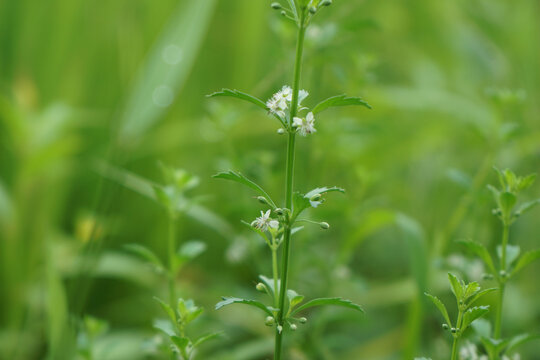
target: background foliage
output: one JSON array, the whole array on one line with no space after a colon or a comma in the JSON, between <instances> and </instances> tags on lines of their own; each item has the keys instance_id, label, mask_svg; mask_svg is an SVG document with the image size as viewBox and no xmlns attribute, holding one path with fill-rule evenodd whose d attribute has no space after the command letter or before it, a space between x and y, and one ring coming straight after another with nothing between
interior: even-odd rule
<instances>
[{"instance_id":1,"label":"background foliage","mask_svg":"<svg viewBox=\"0 0 540 360\"><path fill-rule=\"evenodd\" d=\"M83 358L90 347L95 359L139 359L152 358L152 318L164 316L151 296L164 294L166 286L147 265L124 249L126 243L141 243L165 257L166 212L148 197L133 174L162 184L158 161L198 174L201 184L189 194L201 197L196 211L190 211L178 221L179 241L198 239L207 243L207 251L184 267L179 280L183 298L193 298L207 310L193 332L224 331L226 336L205 346L199 358L222 360L265 359L272 350L271 332L259 314L240 309L212 310L221 295L257 296L253 287L258 274L270 271L267 250L237 219L252 220L261 210L250 192L210 178L213 173L230 168L240 170L274 193L282 194L285 138L276 134L275 122L247 105L204 98L224 86L247 91L265 99L291 79L295 29L270 10L268 1L228 0L135 1L7 0L0 3L0 355L5 359ZM499 242L500 225L491 212L494 205L485 185L497 181L491 166L510 167L522 175L537 171L540 158L540 46L540 2L533 0L412 1L336 0L330 10L323 12L308 32L302 86L311 92L307 102L340 93L364 97L375 108L371 111L343 108L317 118L318 133L309 142L299 141L297 184L307 191L320 183L347 188L347 196L335 196L319 213L332 227L326 232L307 228L293 243L292 286L309 297L340 295L364 305L365 317L334 308L321 311L294 334L289 359L409 359L417 355L444 357L449 344L434 309L421 294L428 288L444 300L451 297L444 275L452 269L471 281L482 278L478 263L463 256L455 240L470 238L491 246ZM538 331L540 323L538 264L522 274L507 291L506 332ZM513 227L511 237L525 249L538 248L538 208ZM538 359L536 342L523 348L523 359ZM540 194L538 183L529 192L531 197Z\"/></svg>"}]
</instances>

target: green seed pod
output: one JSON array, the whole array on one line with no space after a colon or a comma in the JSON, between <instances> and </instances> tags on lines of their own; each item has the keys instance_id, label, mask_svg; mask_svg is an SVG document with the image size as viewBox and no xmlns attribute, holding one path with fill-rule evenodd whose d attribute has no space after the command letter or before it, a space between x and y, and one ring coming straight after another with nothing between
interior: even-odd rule
<instances>
[{"instance_id":1,"label":"green seed pod","mask_svg":"<svg viewBox=\"0 0 540 360\"><path fill-rule=\"evenodd\" d=\"M281 15L284 16L288 15L287 14L285 11L281 11Z\"/></svg>"},{"instance_id":2,"label":"green seed pod","mask_svg":"<svg viewBox=\"0 0 540 360\"><path fill-rule=\"evenodd\" d=\"M281 334L283 330L283 327L280 325L278 325L277 328L278 332Z\"/></svg>"},{"instance_id":3,"label":"green seed pod","mask_svg":"<svg viewBox=\"0 0 540 360\"><path fill-rule=\"evenodd\" d=\"M309 12L312 14L314 14L318 11L317 10L314 6L310 6L309 8Z\"/></svg>"},{"instance_id":4,"label":"green seed pod","mask_svg":"<svg viewBox=\"0 0 540 360\"><path fill-rule=\"evenodd\" d=\"M320 4L320 6L328 6L332 5L332 0L323 0Z\"/></svg>"},{"instance_id":5,"label":"green seed pod","mask_svg":"<svg viewBox=\"0 0 540 360\"><path fill-rule=\"evenodd\" d=\"M290 329L293 331L297 330L297 326L294 324L290 324Z\"/></svg>"},{"instance_id":6,"label":"green seed pod","mask_svg":"<svg viewBox=\"0 0 540 360\"><path fill-rule=\"evenodd\" d=\"M458 329L454 328L451 328L451 332L454 334L457 333Z\"/></svg>"},{"instance_id":7,"label":"green seed pod","mask_svg":"<svg viewBox=\"0 0 540 360\"><path fill-rule=\"evenodd\" d=\"M261 204L269 205L267 204L269 204L267 199L266 198L262 196L258 196L257 199Z\"/></svg>"},{"instance_id":8,"label":"green seed pod","mask_svg":"<svg viewBox=\"0 0 540 360\"><path fill-rule=\"evenodd\" d=\"M320 194L319 194L315 194L317 195L313 195L310 199L310 201L315 201L313 202L320 201L322 197Z\"/></svg>"},{"instance_id":9,"label":"green seed pod","mask_svg":"<svg viewBox=\"0 0 540 360\"><path fill-rule=\"evenodd\" d=\"M307 318L303 317L301 317L300 319L299 317L299 321L301 324L305 324L307 322Z\"/></svg>"},{"instance_id":10,"label":"green seed pod","mask_svg":"<svg viewBox=\"0 0 540 360\"><path fill-rule=\"evenodd\" d=\"M273 2L271 5L271 8L275 10L279 10L282 9L282 5L281 4L277 2Z\"/></svg>"},{"instance_id":11,"label":"green seed pod","mask_svg":"<svg viewBox=\"0 0 540 360\"><path fill-rule=\"evenodd\" d=\"M321 222L320 225L321 228L325 230L329 229L330 227L330 225L326 222Z\"/></svg>"},{"instance_id":12,"label":"green seed pod","mask_svg":"<svg viewBox=\"0 0 540 360\"><path fill-rule=\"evenodd\" d=\"M265 325L268 326L273 326L275 323L275 321L273 317L271 316L267 316L269 317L266 317L265 321Z\"/></svg>"},{"instance_id":13,"label":"green seed pod","mask_svg":"<svg viewBox=\"0 0 540 360\"><path fill-rule=\"evenodd\" d=\"M449 325L445 323L443 324L442 325L443 330L448 330L449 329Z\"/></svg>"},{"instance_id":14,"label":"green seed pod","mask_svg":"<svg viewBox=\"0 0 540 360\"><path fill-rule=\"evenodd\" d=\"M506 278L508 274L507 273L506 271L502 270L499 272L500 277L505 278Z\"/></svg>"},{"instance_id":15,"label":"green seed pod","mask_svg":"<svg viewBox=\"0 0 540 360\"><path fill-rule=\"evenodd\" d=\"M273 211L277 214L275 215L282 216L283 216L285 212L284 213L284 209L280 208L278 208Z\"/></svg>"},{"instance_id":16,"label":"green seed pod","mask_svg":"<svg viewBox=\"0 0 540 360\"><path fill-rule=\"evenodd\" d=\"M256 286L256 290L260 292L266 292L266 287L263 283L259 282Z\"/></svg>"},{"instance_id":17,"label":"green seed pod","mask_svg":"<svg viewBox=\"0 0 540 360\"><path fill-rule=\"evenodd\" d=\"M286 130L282 128L280 128L277 130L277 134L282 135L286 133Z\"/></svg>"}]
</instances>

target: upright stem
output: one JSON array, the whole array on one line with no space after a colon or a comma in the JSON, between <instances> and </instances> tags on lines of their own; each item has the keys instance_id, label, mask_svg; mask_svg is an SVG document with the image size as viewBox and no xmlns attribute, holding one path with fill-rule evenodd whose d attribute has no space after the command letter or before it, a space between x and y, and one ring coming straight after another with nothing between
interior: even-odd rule
<instances>
[{"instance_id":1,"label":"upright stem","mask_svg":"<svg viewBox=\"0 0 540 360\"><path fill-rule=\"evenodd\" d=\"M454 337L453 343L452 352L451 360L456 360L458 359L457 354L458 356L458 347L459 339L458 337Z\"/></svg>"},{"instance_id":2,"label":"upright stem","mask_svg":"<svg viewBox=\"0 0 540 360\"><path fill-rule=\"evenodd\" d=\"M293 90L289 122L289 133L287 147L286 180L286 207L290 212L292 217L293 207L293 188L294 170L295 148L295 133L292 127L293 119L297 114L301 70L304 38L306 29L305 26L305 9L300 9L300 18L295 61ZM291 222L288 222L285 227L283 244L282 267L278 309L279 309L277 322L280 327L281 331L276 326L274 360L281 360L284 325L284 318L285 298L287 290L289 258L290 254Z\"/></svg>"},{"instance_id":3,"label":"upright stem","mask_svg":"<svg viewBox=\"0 0 540 360\"><path fill-rule=\"evenodd\" d=\"M272 262L273 274L274 290L273 294L274 300L274 306L277 307L278 305L278 290L279 292L278 285L278 281L279 277L278 272L277 251L277 249L273 243L272 252Z\"/></svg>"},{"instance_id":4,"label":"upright stem","mask_svg":"<svg viewBox=\"0 0 540 360\"><path fill-rule=\"evenodd\" d=\"M462 328L461 330L462 324L463 312L460 307L456 324L456 328L457 332L453 335L454 337L452 349L452 353L451 360L457 360L459 340L461 334Z\"/></svg>"},{"instance_id":5,"label":"upright stem","mask_svg":"<svg viewBox=\"0 0 540 360\"><path fill-rule=\"evenodd\" d=\"M498 277L499 289L498 305L497 310L495 324L494 335L495 339L500 339L502 330L502 315L505 286L506 278L501 277L506 274L506 266L507 248L509 237L509 225L505 222L503 225L503 234L502 241L501 258L501 262L500 266L501 272Z\"/></svg>"},{"instance_id":6,"label":"upright stem","mask_svg":"<svg viewBox=\"0 0 540 360\"><path fill-rule=\"evenodd\" d=\"M175 218L173 215L169 215L168 219L168 239L167 243L168 255L168 259L169 273L168 280L169 300L169 304L174 310L176 307L175 280L175 269L176 239Z\"/></svg>"}]
</instances>

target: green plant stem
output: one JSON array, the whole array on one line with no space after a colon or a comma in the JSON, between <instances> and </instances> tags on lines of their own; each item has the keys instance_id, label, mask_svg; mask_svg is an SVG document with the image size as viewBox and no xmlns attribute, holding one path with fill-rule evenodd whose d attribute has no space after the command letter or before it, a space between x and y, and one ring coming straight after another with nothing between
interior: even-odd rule
<instances>
[{"instance_id":1,"label":"green plant stem","mask_svg":"<svg viewBox=\"0 0 540 360\"><path fill-rule=\"evenodd\" d=\"M168 278L169 302L170 306L174 309L176 308L175 279L176 275L175 270L176 237L175 218L174 216L170 215L168 219L168 242L167 240L168 258L169 271Z\"/></svg>"},{"instance_id":2,"label":"green plant stem","mask_svg":"<svg viewBox=\"0 0 540 360\"><path fill-rule=\"evenodd\" d=\"M273 274L274 290L273 294L274 300L274 306L277 307L278 305L278 290L279 292L278 285L278 280L279 276L278 272L277 251L275 244L272 247L272 260Z\"/></svg>"},{"instance_id":3,"label":"green plant stem","mask_svg":"<svg viewBox=\"0 0 540 360\"><path fill-rule=\"evenodd\" d=\"M459 340L461 332L463 313L460 307L456 324L456 327L457 331L455 335L454 333L454 337L452 349L452 353L451 360L457 360Z\"/></svg>"},{"instance_id":4,"label":"green plant stem","mask_svg":"<svg viewBox=\"0 0 540 360\"><path fill-rule=\"evenodd\" d=\"M292 216L293 210L293 190L294 170L295 148L295 138L296 134L292 128L293 118L297 115L300 80L303 50L303 46L306 28L305 27L305 9L300 9L300 19L296 52L294 74L293 90L290 113L289 124L289 133L287 147L286 178L286 208L290 210L290 216ZM281 332L276 325L274 360L281 360L284 328L284 318L285 298L287 290L290 249L290 242L292 226L290 219L285 227L282 258L282 267L278 309L279 309L277 323L281 328Z\"/></svg>"},{"instance_id":5,"label":"green plant stem","mask_svg":"<svg viewBox=\"0 0 540 360\"><path fill-rule=\"evenodd\" d=\"M503 304L505 289L505 285L506 279L501 277L501 273L498 277L499 288L499 292L498 303L495 322L494 335L495 339L500 339L502 331L502 318ZM507 248L509 237L509 225L505 222L503 225L502 248L501 251L501 260L500 269L503 274L507 273L506 272L506 266Z\"/></svg>"},{"instance_id":6,"label":"green plant stem","mask_svg":"<svg viewBox=\"0 0 540 360\"><path fill-rule=\"evenodd\" d=\"M458 359L457 354L458 356L458 349L459 337L454 337L453 343L452 350L451 360L456 360Z\"/></svg>"}]
</instances>

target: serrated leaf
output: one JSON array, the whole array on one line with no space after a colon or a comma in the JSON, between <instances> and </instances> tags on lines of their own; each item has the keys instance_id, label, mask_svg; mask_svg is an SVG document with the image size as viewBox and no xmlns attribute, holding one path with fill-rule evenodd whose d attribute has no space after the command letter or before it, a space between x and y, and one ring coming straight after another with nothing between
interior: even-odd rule
<instances>
[{"instance_id":1,"label":"serrated leaf","mask_svg":"<svg viewBox=\"0 0 540 360\"><path fill-rule=\"evenodd\" d=\"M166 313L173 324L176 324L176 314L169 304L166 303L157 297L154 297L155 300L159 303L162 308Z\"/></svg>"},{"instance_id":2,"label":"serrated leaf","mask_svg":"<svg viewBox=\"0 0 540 360\"><path fill-rule=\"evenodd\" d=\"M520 248L519 246L511 245L507 245L506 250L506 261L505 268L510 268L511 264L517 259L520 253ZM502 246L497 246L497 254L501 262L502 258Z\"/></svg>"},{"instance_id":3,"label":"serrated leaf","mask_svg":"<svg viewBox=\"0 0 540 360\"><path fill-rule=\"evenodd\" d=\"M485 295L486 295L494 291L498 290L498 288L487 288L489 289L485 289L478 292L468 300L468 305L471 305Z\"/></svg>"},{"instance_id":4,"label":"serrated leaf","mask_svg":"<svg viewBox=\"0 0 540 360\"><path fill-rule=\"evenodd\" d=\"M193 347L197 347L210 340L214 339L223 335L223 333L221 332L215 332L213 333L207 334L200 337L193 343Z\"/></svg>"},{"instance_id":5,"label":"serrated leaf","mask_svg":"<svg viewBox=\"0 0 540 360\"><path fill-rule=\"evenodd\" d=\"M250 180L240 173L230 170L227 172L222 172L215 175L212 177L215 178L224 179L237 182L246 186L256 191L261 195L265 197L270 203L273 208L277 208L274 202L264 189L258 185L254 182Z\"/></svg>"},{"instance_id":6,"label":"serrated leaf","mask_svg":"<svg viewBox=\"0 0 540 360\"><path fill-rule=\"evenodd\" d=\"M514 275L528 265L534 261L540 259L540 249L536 249L536 250L529 251L523 254L516 263L516 264L511 274L512 275Z\"/></svg>"},{"instance_id":7,"label":"serrated leaf","mask_svg":"<svg viewBox=\"0 0 540 360\"><path fill-rule=\"evenodd\" d=\"M436 297L428 293L424 293L433 303L438 309L444 318L449 327L452 327L452 322L451 322L446 308L442 302Z\"/></svg>"},{"instance_id":8,"label":"serrated leaf","mask_svg":"<svg viewBox=\"0 0 540 360\"><path fill-rule=\"evenodd\" d=\"M157 267L162 269L166 269L165 268L163 264L157 255L149 249L148 248L138 244L127 244L123 246L127 250L133 253L146 260Z\"/></svg>"},{"instance_id":9,"label":"serrated leaf","mask_svg":"<svg viewBox=\"0 0 540 360\"><path fill-rule=\"evenodd\" d=\"M157 319L153 321L153 327L158 330L170 337L176 334L173 325L169 320L161 319Z\"/></svg>"},{"instance_id":10,"label":"serrated leaf","mask_svg":"<svg viewBox=\"0 0 540 360\"><path fill-rule=\"evenodd\" d=\"M363 313L365 311L358 305L353 303L349 300L345 300L340 298L318 298L320 299L315 299L308 302L300 306L291 312L291 316L293 316L299 312L312 307L328 305L332 305L344 307L352 309L359 311Z\"/></svg>"},{"instance_id":11,"label":"serrated leaf","mask_svg":"<svg viewBox=\"0 0 540 360\"><path fill-rule=\"evenodd\" d=\"M319 113L331 107L345 106L354 105L358 105L363 106L369 109L373 108L366 102L358 97L349 97L344 94L343 95L339 95L331 97L322 101L313 108L312 112L315 114Z\"/></svg>"},{"instance_id":12,"label":"serrated leaf","mask_svg":"<svg viewBox=\"0 0 540 360\"><path fill-rule=\"evenodd\" d=\"M463 316L462 327L462 331L466 330L471 323L477 319L483 316L489 312L489 306L477 306L479 307L474 307L469 309L465 312Z\"/></svg>"},{"instance_id":13,"label":"serrated leaf","mask_svg":"<svg viewBox=\"0 0 540 360\"><path fill-rule=\"evenodd\" d=\"M531 174L529 175L519 179L517 187L517 190L520 191L524 190L528 188L533 184L535 180L537 175L535 174Z\"/></svg>"},{"instance_id":14,"label":"serrated leaf","mask_svg":"<svg viewBox=\"0 0 540 360\"><path fill-rule=\"evenodd\" d=\"M461 241L457 242L464 246L475 254L482 259L482 260L490 270L491 272L495 274L496 270L492 259L488 251L485 247L485 246L479 243L471 241Z\"/></svg>"},{"instance_id":15,"label":"serrated leaf","mask_svg":"<svg viewBox=\"0 0 540 360\"><path fill-rule=\"evenodd\" d=\"M265 305L258 301L254 300L243 299L234 297L222 297L223 301L222 301L217 304L216 303L215 309L218 310L226 306L233 304L244 304L252 306L260 309L270 316L273 316L272 312Z\"/></svg>"},{"instance_id":16,"label":"serrated leaf","mask_svg":"<svg viewBox=\"0 0 540 360\"><path fill-rule=\"evenodd\" d=\"M204 309L195 305L194 301L191 299L185 300L181 298L178 299L177 308L180 315L180 319L185 325L191 322L201 315L204 311Z\"/></svg>"},{"instance_id":17,"label":"serrated leaf","mask_svg":"<svg viewBox=\"0 0 540 360\"><path fill-rule=\"evenodd\" d=\"M450 282L452 290L458 302L463 298L464 292L464 287L462 283L456 276L451 273L448 273L449 282Z\"/></svg>"},{"instance_id":18,"label":"serrated leaf","mask_svg":"<svg viewBox=\"0 0 540 360\"><path fill-rule=\"evenodd\" d=\"M476 282L472 282L468 284L467 284L465 289L464 296L464 300L466 300L477 293L480 289L480 285Z\"/></svg>"},{"instance_id":19,"label":"serrated leaf","mask_svg":"<svg viewBox=\"0 0 540 360\"><path fill-rule=\"evenodd\" d=\"M321 187L311 190L307 194L303 194L299 192L295 192L293 195L294 213L296 214L293 216L298 216L301 212L310 207L316 208L324 201L322 198L319 200L312 200L313 197L317 195L323 195L329 192L339 192L344 193L345 191L343 188L335 187Z\"/></svg>"}]
</instances>

